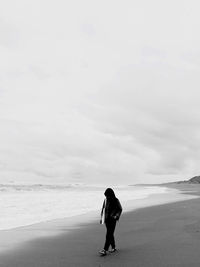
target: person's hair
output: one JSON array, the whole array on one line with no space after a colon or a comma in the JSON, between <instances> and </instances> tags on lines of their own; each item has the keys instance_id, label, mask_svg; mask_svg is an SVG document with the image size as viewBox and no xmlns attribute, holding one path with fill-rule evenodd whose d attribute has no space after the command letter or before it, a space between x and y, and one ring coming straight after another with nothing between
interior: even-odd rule
<instances>
[{"instance_id":1,"label":"person's hair","mask_svg":"<svg viewBox=\"0 0 200 267\"><path fill-rule=\"evenodd\" d=\"M113 198L117 198L115 196L115 194L113 190L114 189L108 188L104 191L106 192L103 194L107 197Z\"/></svg>"}]
</instances>

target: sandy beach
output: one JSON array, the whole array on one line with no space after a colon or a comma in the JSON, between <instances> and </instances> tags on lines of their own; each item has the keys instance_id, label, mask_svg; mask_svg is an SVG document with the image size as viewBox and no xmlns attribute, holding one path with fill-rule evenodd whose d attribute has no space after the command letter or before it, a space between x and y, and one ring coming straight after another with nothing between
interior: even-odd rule
<instances>
[{"instance_id":1,"label":"sandy beach","mask_svg":"<svg viewBox=\"0 0 200 267\"><path fill-rule=\"evenodd\" d=\"M118 251L105 257L99 257L98 252L103 246L105 235L105 227L99 224L96 219L97 213L91 213L91 222L88 222L84 216L79 216L78 221L75 227L70 224L70 220L63 219L14 229L13 230L1 231L0 236L0 266L5 267L73 267L79 266L90 267L109 266L107 267L117 266L121 267L126 266L156 267L165 266L200 266L200 198L182 200L180 199L175 202L163 204L171 200L164 200L162 204L157 205L155 196L151 201L150 206L145 208L140 208L134 211L124 213L117 227L115 235ZM179 189L185 194L200 196L200 185L179 184L177 185L168 185L168 187Z\"/></svg>"}]
</instances>

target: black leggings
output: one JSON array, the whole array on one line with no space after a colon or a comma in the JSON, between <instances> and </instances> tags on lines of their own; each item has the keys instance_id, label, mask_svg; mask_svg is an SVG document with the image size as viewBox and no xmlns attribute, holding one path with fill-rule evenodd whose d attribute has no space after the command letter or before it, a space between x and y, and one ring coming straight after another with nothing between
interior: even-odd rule
<instances>
[{"instance_id":1,"label":"black leggings","mask_svg":"<svg viewBox=\"0 0 200 267\"><path fill-rule=\"evenodd\" d=\"M115 244L114 233L116 225L116 220L114 219L110 219L109 221L108 219L106 223L105 223L107 231L106 235L106 239L104 247L105 250L108 251L110 244L112 248L115 248Z\"/></svg>"}]
</instances>

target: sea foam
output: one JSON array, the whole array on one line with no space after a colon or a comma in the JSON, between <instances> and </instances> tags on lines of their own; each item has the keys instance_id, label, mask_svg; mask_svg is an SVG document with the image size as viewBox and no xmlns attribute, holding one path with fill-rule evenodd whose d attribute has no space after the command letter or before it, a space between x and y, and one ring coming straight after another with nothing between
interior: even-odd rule
<instances>
[{"instance_id":1,"label":"sea foam","mask_svg":"<svg viewBox=\"0 0 200 267\"><path fill-rule=\"evenodd\" d=\"M100 210L103 203L105 187L93 186L69 185L61 186L63 185L0 185L0 230L9 229L55 219L60 218L69 217L86 213L91 211ZM128 200L141 199L148 197L151 194L162 193L166 192L166 188L160 187L146 187L128 186L126 187L118 187L114 188L116 195L120 200L123 207Z\"/></svg>"}]
</instances>

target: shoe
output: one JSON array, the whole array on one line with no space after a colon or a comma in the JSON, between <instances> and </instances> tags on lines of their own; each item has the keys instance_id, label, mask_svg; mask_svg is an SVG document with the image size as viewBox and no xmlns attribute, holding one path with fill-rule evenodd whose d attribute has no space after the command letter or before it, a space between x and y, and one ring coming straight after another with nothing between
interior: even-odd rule
<instances>
[{"instance_id":1,"label":"shoe","mask_svg":"<svg viewBox=\"0 0 200 267\"><path fill-rule=\"evenodd\" d=\"M117 249L115 248L113 248L108 252L113 253L117 251Z\"/></svg>"},{"instance_id":2,"label":"shoe","mask_svg":"<svg viewBox=\"0 0 200 267\"><path fill-rule=\"evenodd\" d=\"M104 249L100 251L99 250L99 254L102 256L106 256L107 254L106 250Z\"/></svg>"}]
</instances>

